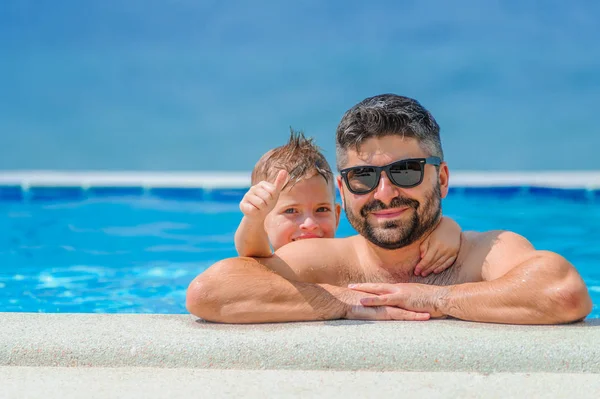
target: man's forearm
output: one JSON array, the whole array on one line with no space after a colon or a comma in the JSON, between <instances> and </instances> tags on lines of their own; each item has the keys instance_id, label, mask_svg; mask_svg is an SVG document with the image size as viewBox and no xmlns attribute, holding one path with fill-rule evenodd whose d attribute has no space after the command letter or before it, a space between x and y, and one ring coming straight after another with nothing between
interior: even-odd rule
<instances>
[{"instance_id":1,"label":"man's forearm","mask_svg":"<svg viewBox=\"0 0 600 399\"><path fill-rule=\"evenodd\" d=\"M348 307L341 299L346 289L324 284L312 284L287 280L264 266L254 259L246 258L234 258L219 262L192 281L187 291L187 308L191 313L208 321L231 323L252 323L321 320L344 318Z\"/></svg>"},{"instance_id":2,"label":"man's forearm","mask_svg":"<svg viewBox=\"0 0 600 399\"><path fill-rule=\"evenodd\" d=\"M583 319L591 310L591 301L585 284L572 266L553 256L545 257L540 255L515 268L500 278L488 282L469 283L446 287L442 287L437 306L441 313L464 320L518 324L548 324L565 323Z\"/></svg>"}]
</instances>

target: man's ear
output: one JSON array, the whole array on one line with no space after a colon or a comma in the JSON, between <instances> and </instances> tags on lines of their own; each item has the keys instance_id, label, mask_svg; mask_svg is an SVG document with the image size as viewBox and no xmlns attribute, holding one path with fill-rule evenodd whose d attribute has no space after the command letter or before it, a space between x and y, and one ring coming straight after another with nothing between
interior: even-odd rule
<instances>
[{"instance_id":1,"label":"man's ear","mask_svg":"<svg viewBox=\"0 0 600 399\"><path fill-rule=\"evenodd\" d=\"M447 196L449 188L449 171L448 166L446 162L442 162L439 168L438 178L439 180L440 185L441 197L444 198Z\"/></svg>"},{"instance_id":2,"label":"man's ear","mask_svg":"<svg viewBox=\"0 0 600 399\"><path fill-rule=\"evenodd\" d=\"M336 225L336 229L337 229L339 225L341 212L341 208L340 204L336 203L335 202L335 207Z\"/></svg>"}]
</instances>

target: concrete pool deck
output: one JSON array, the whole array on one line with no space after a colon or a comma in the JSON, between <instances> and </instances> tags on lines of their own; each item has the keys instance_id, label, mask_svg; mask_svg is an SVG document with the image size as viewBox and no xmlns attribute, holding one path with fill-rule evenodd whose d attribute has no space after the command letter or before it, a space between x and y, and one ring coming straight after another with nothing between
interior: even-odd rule
<instances>
[{"instance_id":1,"label":"concrete pool deck","mask_svg":"<svg viewBox=\"0 0 600 399\"><path fill-rule=\"evenodd\" d=\"M593 392L600 393L600 318L559 326L516 326L476 323L453 320L436 320L424 322L386 322L336 321L250 325L229 325L208 323L189 315L0 313L0 377L4 383L4 392L21 392L33 397L51 387L80 393L87 389L100 396L118 396L129 389L134 397L162 396L183 397L183 392L198 392L229 396L244 393L248 396L260 396L269 393L279 396L313 397L332 392L328 397L367 396L391 392L396 397L411 397L416 394L431 397L460 396L481 397L503 396L513 390L516 396L529 397L543 388L549 391L544 397L559 397L570 393L582 398ZM132 392L137 383L147 388Z\"/></svg>"},{"instance_id":2,"label":"concrete pool deck","mask_svg":"<svg viewBox=\"0 0 600 399\"><path fill-rule=\"evenodd\" d=\"M230 370L131 368L68 368L28 367L0 367L1 389L2 397L15 398L58 398L63 399L78 398L160 398L179 399L220 397L245 398L328 398L337 399L380 397L389 398L552 398L584 398L597 399L600 391L600 378L596 374L506 373L483 374L479 373L417 372L323 371L273 370Z\"/></svg>"}]
</instances>

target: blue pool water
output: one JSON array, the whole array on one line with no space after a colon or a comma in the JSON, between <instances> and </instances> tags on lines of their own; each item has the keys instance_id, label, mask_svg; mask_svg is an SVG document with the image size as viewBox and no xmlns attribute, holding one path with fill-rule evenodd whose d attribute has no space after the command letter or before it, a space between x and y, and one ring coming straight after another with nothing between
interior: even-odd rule
<instances>
[{"instance_id":1,"label":"blue pool water","mask_svg":"<svg viewBox=\"0 0 600 399\"><path fill-rule=\"evenodd\" d=\"M98 190L84 194L75 188L58 192L49 189L33 190L24 200L19 190L4 189L0 193L0 311L52 312L161 313L185 313L184 302L186 287L192 279L215 261L235 255L233 236L240 218L238 206L242 191L214 191L209 195L201 190L159 190L141 196L141 190ZM594 301L593 317L600 317L600 244L600 193L582 190L506 189L454 189L444 203L444 213L453 218L466 230L508 229L525 235L539 248L558 252L573 262L584 277ZM337 236L345 236L355 233L344 218Z\"/></svg>"}]
</instances>

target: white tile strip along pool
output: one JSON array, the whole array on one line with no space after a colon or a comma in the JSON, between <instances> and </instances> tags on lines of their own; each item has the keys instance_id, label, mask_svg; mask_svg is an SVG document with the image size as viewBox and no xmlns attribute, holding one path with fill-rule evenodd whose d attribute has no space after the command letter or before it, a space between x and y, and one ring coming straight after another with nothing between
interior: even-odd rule
<instances>
[{"instance_id":1,"label":"white tile strip along pool","mask_svg":"<svg viewBox=\"0 0 600 399\"><path fill-rule=\"evenodd\" d=\"M211 188L241 188L248 187L250 183L250 172L113 172L75 171L71 172L53 171L0 171L0 185L17 185L26 188L32 186L77 186L85 188L93 186L131 186L154 187L188 187ZM506 172L488 171L490 172L450 171L450 180L451 186L471 187L526 186L560 188L571 188L600 189L600 171L580 171L556 172L550 171Z\"/></svg>"}]
</instances>

